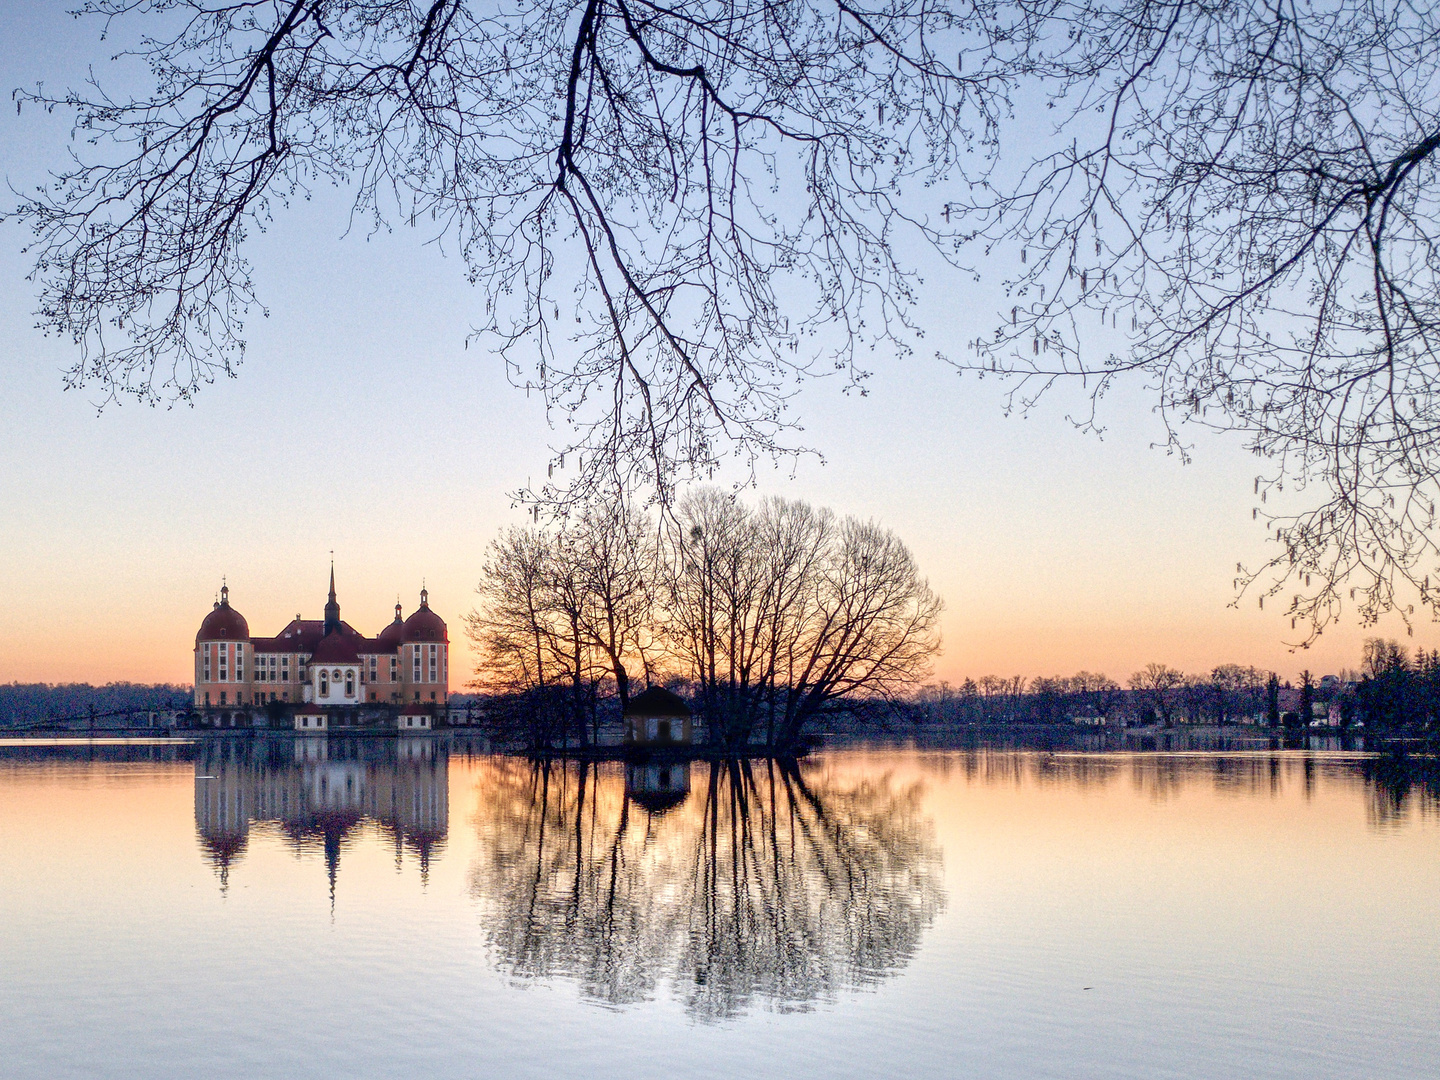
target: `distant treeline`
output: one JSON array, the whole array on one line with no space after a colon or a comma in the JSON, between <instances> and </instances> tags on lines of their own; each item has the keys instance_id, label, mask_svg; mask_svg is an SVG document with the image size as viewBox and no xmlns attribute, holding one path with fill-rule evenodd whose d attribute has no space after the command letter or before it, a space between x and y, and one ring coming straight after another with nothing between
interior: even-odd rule
<instances>
[{"instance_id":1,"label":"distant treeline","mask_svg":"<svg viewBox=\"0 0 1440 1080\"><path fill-rule=\"evenodd\" d=\"M0 685L0 726L14 726L48 720L86 717L93 711L100 716L123 712L186 708L193 698L190 686L170 684L141 684L118 682L97 686L86 683L53 684L12 682Z\"/></svg>"},{"instance_id":2,"label":"distant treeline","mask_svg":"<svg viewBox=\"0 0 1440 1080\"><path fill-rule=\"evenodd\" d=\"M1440 727L1440 651L1409 650L1395 642L1376 638L1366 641L1360 670L1319 677L1304 671L1298 685L1280 681L1275 673L1239 665L1220 665L1207 674L1192 675L1156 662L1129 676L1124 686L1103 674L1081 672L1074 675L1027 679L1021 676L968 679L958 685L943 683L922 688L910 704L916 719L939 724L1043 724L1085 722L1101 724L1255 723L1304 727L1315 721L1347 727L1359 724L1380 729Z\"/></svg>"},{"instance_id":3,"label":"distant treeline","mask_svg":"<svg viewBox=\"0 0 1440 1080\"><path fill-rule=\"evenodd\" d=\"M1283 689L1271 673L1237 665L1223 665L1205 676L1191 676L1162 664L1152 664L1129 677L1125 686L1103 674L1082 671L1074 675L1035 678L987 676L955 685L944 683L919 690L911 706L919 719L938 724L1047 724L1081 722L1108 724L1262 722L1268 716L1272 695L1280 706Z\"/></svg>"}]
</instances>

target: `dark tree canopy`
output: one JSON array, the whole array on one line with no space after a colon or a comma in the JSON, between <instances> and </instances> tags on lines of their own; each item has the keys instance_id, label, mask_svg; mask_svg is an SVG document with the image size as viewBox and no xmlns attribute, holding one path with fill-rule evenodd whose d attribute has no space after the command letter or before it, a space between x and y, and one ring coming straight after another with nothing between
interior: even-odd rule
<instances>
[{"instance_id":1,"label":"dark tree canopy","mask_svg":"<svg viewBox=\"0 0 1440 1080\"><path fill-rule=\"evenodd\" d=\"M813 735L816 724L833 713L900 701L927 677L939 645L940 598L933 593L908 548L890 530L799 502L770 498L753 509L718 489L700 487L679 498L668 540L648 518L618 504L589 504L564 529L512 528L490 544L477 591L479 605L467 617L467 634L477 646L477 685L525 703L525 722L539 746L573 733L581 743L598 740L597 701L602 682L612 685L621 705L644 683L681 685L700 714L708 743L733 749L753 745L793 748Z\"/></svg>"},{"instance_id":2,"label":"dark tree canopy","mask_svg":"<svg viewBox=\"0 0 1440 1080\"><path fill-rule=\"evenodd\" d=\"M503 356L513 382L540 392L563 431L570 478L529 494L556 503L617 485L671 499L678 483L711 472L720 461L797 453L788 402L808 374L835 367L863 386L862 355L890 364L914 348L919 263L972 261L1004 302L956 366L1009 377L1022 406L1059 380L1083 382L1098 398L1120 376L1146 381L1177 450L1186 424L1242 433L1261 460L1254 516L1272 528L1278 554L1256 573L1239 568L1236 586L1289 592L1290 613L1316 633L1353 597L1366 620L1397 607L1409 619L1408 589L1434 606L1437 391L1436 149L1440 149L1440 16L1407 0L1035 0L738 3L733 0L270 0L91 0L84 9L128 35L154 75L152 94L113 99L98 85L67 97L19 96L74 111L84 144L74 167L18 210L33 227L43 326L77 343L70 383L152 401L189 395L240 360L242 317L258 297L243 253L246 235L314 184L340 182L377 229L405 223L458 250L477 289L476 333Z\"/></svg>"}]
</instances>

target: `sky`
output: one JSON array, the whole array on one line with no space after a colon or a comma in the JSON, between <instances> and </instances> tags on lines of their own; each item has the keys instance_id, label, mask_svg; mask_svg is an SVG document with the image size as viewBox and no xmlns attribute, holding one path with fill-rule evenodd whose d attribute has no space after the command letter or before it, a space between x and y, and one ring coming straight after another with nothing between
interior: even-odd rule
<instances>
[{"instance_id":1,"label":"sky","mask_svg":"<svg viewBox=\"0 0 1440 1080\"><path fill-rule=\"evenodd\" d=\"M327 192L283 214L247 248L269 317L250 316L247 358L237 377L205 388L191 407L106 406L89 392L62 390L73 347L34 330L35 291L20 229L0 223L0 620L0 681L189 681L194 634L224 580L255 636L273 634L293 616L321 617L332 551L343 618L365 634L379 632L397 599L411 612L423 584L451 631L455 686L469 676L472 658L463 630L486 547L501 528L527 520L508 495L545 471L549 444L560 442L537 405L506 383L499 359L464 342L484 297L465 283L462 265L407 233L345 236L344 199ZM1233 592L1236 563L1258 564L1273 554L1251 512L1254 460L1236 440L1196 432L1190 465L1153 447L1161 432L1140 385L1125 387L1104 401L1105 438L1077 432L1064 417L1081 403L1060 393L1026 417L1005 414L999 385L963 379L927 351L906 359L876 356L868 396L846 395L836 380L810 382L792 410L825 458L761 472L749 497L778 494L884 524L908 544L946 605L936 678L1104 672L1120 680L1153 660L1200 674L1222 663L1252 664L1291 677L1357 666L1364 637L1406 635L1397 617L1366 629L1350 613L1307 651L1292 651L1289 619ZM0 68L9 86L76 84L90 63L103 75L108 53L93 24L68 19L62 4L0 3ZM0 176L19 191L33 186L64 157L69 131L64 116L0 110ZM991 325L995 304L964 278L930 275L919 305L929 348L954 353ZM1434 648L1440 635L1422 621L1411 644Z\"/></svg>"}]
</instances>

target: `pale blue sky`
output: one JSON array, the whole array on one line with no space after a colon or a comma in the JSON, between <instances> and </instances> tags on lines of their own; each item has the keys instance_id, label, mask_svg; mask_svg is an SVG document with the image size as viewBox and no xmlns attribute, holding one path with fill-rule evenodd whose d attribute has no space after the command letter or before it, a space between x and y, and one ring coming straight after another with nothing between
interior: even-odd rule
<instances>
[{"instance_id":1,"label":"pale blue sky","mask_svg":"<svg viewBox=\"0 0 1440 1080\"><path fill-rule=\"evenodd\" d=\"M0 227L0 505L0 680L188 679L193 634L224 574L254 633L270 633L297 612L318 616L332 547L344 616L364 632L377 632L399 593L408 612L424 579L457 640L486 544L501 526L523 520L506 495L544 472L550 435L537 404L506 384L498 359L463 343L471 314L484 303L464 282L461 265L417 244L412 233L343 239L343 202L330 195L283 214L249 249L270 318L250 317L248 359L237 379L206 388L192 408L112 407L99 414L84 393L61 393L71 348L32 330L34 295L18 229ZM1269 553L1250 511L1254 461L1233 442L1196 433L1195 463L1187 467L1149 446L1159 432L1139 386L1106 400L1107 440L1079 434L1064 422L1061 397L1026 419L1002 416L999 385L963 380L924 352L902 363L877 356L869 398L842 395L836 382L813 382L796 403L806 442L824 449L829 464L762 473L759 492L799 497L891 526L909 543L947 604L943 676L1102 670L1119 679L1154 659L1197 672L1226 661L1274 667L1284 675L1356 665L1363 631L1350 620L1305 655L1288 652L1289 621L1248 601L1228 609L1236 561L1257 562ZM70 21L60 4L0 4L0 66L8 86L73 82L90 61L103 73L106 54L91 25ZM929 348L960 353L964 341L986 331L997 302L960 277L931 275L922 312ZM23 189L64 151L65 118L0 110L0 173ZM1403 636L1398 620L1380 629Z\"/></svg>"}]
</instances>

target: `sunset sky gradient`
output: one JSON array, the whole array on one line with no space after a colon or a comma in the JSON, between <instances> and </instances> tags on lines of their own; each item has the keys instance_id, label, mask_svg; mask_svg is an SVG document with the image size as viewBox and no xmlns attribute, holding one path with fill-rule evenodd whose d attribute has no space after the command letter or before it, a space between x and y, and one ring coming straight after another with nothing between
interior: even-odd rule
<instances>
[{"instance_id":1,"label":"sunset sky gradient","mask_svg":"<svg viewBox=\"0 0 1440 1080\"><path fill-rule=\"evenodd\" d=\"M462 632L485 547L501 527L526 520L507 494L544 473L551 433L537 402L507 385L498 359L464 340L482 298L464 282L462 264L408 231L346 237L345 193L326 190L286 211L248 249L269 318L251 312L248 357L237 378L204 389L193 408L98 407L96 392L61 392L74 349L33 329L35 292L21 229L0 225L0 460L0 681L189 681L194 633L224 578L254 634L271 634L297 613L319 617L332 549L343 617L366 635L379 631L397 598L412 611L423 580L456 645L452 690L468 677L472 658ZM1026 418L1004 415L1002 386L960 379L936 356L989 329L999 302L988 284L932 272L922 292L923 347L909 360L873 356L869 395L844 394L837 380L814 380L793 406L806 442L826 455L759 475L754 492L803 499L892 527L910 546L947 605L938 677L1103 671L1120 680L1152 660L1200 673L1227 661L1275 669L1285 677L1357 666L1364 636L1405 636L1398 618L1362 629L1351 614L1308 652L1292 653L1289 619L1247 597L1231 608L1236 563L1258 564L1274 552L1250 514L1256 461L1236 441L1195 431L1192 465L1152 447L1161 434L1142 387L1134 384L1104 400L1105 439L1079 433L1065 419L1084 399L1061 393ZM78 84L92 62L103 79L109 51L92 23L70 20L61 4L0 4L0 66L11 86ZM30 189L64 158L68 118L10 109L0 123L0 172L16 190ZM1423 622L1411 644L1435 647L1435 628Z\"/></svg>"}]
</instances>

